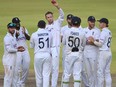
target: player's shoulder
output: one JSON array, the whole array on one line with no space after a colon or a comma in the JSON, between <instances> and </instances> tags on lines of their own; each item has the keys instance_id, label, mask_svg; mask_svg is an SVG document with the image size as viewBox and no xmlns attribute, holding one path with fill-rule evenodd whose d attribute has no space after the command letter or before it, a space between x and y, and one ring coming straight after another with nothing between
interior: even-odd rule
<instances>
[{"instance_id":1,"label":"player's shoulder","mask_svg":"<svg viewBox=\"0 0 116 87\"><path fill-rule=\"evenodd\" d=\"M104 34L109 34L110 33L111 35L111 32L109 28L103 28L101 33Z\"/></svg>"},{"instance_id":2,"label":"player's shoulder","mask_svg":"<svg viewBox=\"0 0 116 87\"><path fill-rule=\"evenodd\" d=\"M66 25L61 28L63 29L68 28L68 25Z\"/></svg>"},{"instance_id":3,"label":"player's shoulder","mask_svg":"<svg viewBox=\"0 0 116 87\"><path fill-rule=\"evenodd\" d=\"M101 32L100 29L95 26L93 30L97 32Z\"/></svg>"},{"instance_id":4,"label":"player's shoulder","mask_svg":"<svg viewBox=\"0 0 116 87\"><path fill-rule=\"evenodd\" d=\"M12 37L11 36L9 33L7 33L4 38L4 41L10 41Z\"/></svg>"},{"instance_id":5,"label":"player's shoulder","mask_svg":"<svg viewBox=\"0 0 116 87\"><path fill-rule=\"evenodd\" d=\"M83 32L88 32L89 28L88 30L88 27L84 27L83 30Z\"/></svg>"}]
</instances>

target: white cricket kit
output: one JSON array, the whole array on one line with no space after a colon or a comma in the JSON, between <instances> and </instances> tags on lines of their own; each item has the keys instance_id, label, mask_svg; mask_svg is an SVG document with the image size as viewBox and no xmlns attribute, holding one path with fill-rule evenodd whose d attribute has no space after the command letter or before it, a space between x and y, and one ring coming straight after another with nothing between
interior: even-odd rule
<instances>
[{"instance_id":1,"label":"white cricket kit","mask_svg":"<svg viewBox=\"0 0 116 87\"><path fill-rule=\"evenodd\" d=\"M38 31L32 34L31 38L30 47L33 48L34 48L34 58L35 56L34 61L34 65L36 80L36 87L49 87L49 80L51 69L51 64L52 66L51 61L51 48L52 48L56 49L56 45L55 38L54 40L52 34L48 31L44 29L38 29ZM56 55L57 57L57 54Z\"/></svg>"},{"instance_id":2,"label":"white cricket kit","mask_svg":"<svg viewBox=\"0 0 116 87\"><path fill-rule=\"evenodd\" d=\"M61 28L61 37L63 38L65 32L71 28L72 27L70 27L67 25L65 25L65 26ZM64 68L64 61L65 57L66 53L65 55L66 51L65 49L66 47L63 43L62 52L62 64ZM79 29L80 30L83 28L80 26ZM61 41L62 41L62 40L61 39Z\"/></svg>"},{"instance_id":3,"label":"white cricket kit","mask_svg":"<svg viewBox=\"0 0 116 87\"><path fill-rule=\"evenodd\" d=\"M65 55L66 51L65 50L66 47L63 43L62 50L62 64L64 69L64 63ZM66 31L70 29L68 26L69 25L66 25L62 27L61 30L61 36L62 38L61 39L63 39L63 36ZM61 40L61 41L62 41L63 40Z\"/></svg>"},{"instance_id":4,"label":"white cricket kit","mask_svg":"<svg viewBox=\"0 0 116 87\"><path fill-rule=\"evenodd\" d=\"M19 32L19 36L16 38L18 45L18 46L22 46L26 49L25 50L24 52L17 52L16 68L16 73L15 78L16 80L14 81L18 87L19 86L21 85L21 86L25 85L25 83L27 79L29 70L30 62L30 56L28 51L28 47L26 43L26 38L23 32L23 27L20 27L19 31L17 32ZM25 33L28 34L27 28L26 30L25 28Z\"/></svg>"},{"instance_id":5,"label":"white cricket kit","mask_svg":"<svg viewBox=\"0 0 116 87\"><path fill-rule=\"evenodd\" d=\"M51 24L48 24L46 27L47 30L54 33L55 31L56 34L56 39L57 53L58 54L57 57L54 55L54 50L52 49L51 48L52 52L52 82L51 80L52 87L57 87L58 76L59 70L59 62L60 48L60 44L61 42L60 37L61 39L60 35L62 23L64 19L64 13L62 9L60 7L59 11L60 17L59 15L58 19ZM53 29L54 31L52 31Z\"/></svg>"},{"instance_id":6,"label":"white cricket kit","mask_svg":"<svg viewBox=\"0 0 116 87\"><path fill-rule=\"evenodd\" d=\"M63 87L69 87L69 79L72 73L73 73L74 83L74 87L80 87L81 78L82 62L82 46L83 48L86 42L84 34L84 32L82 32L82 30L78 28L72 27L72 28L66 31L63 37L63 42L62 42L66 47L65 52L66 50L66 56L64 61L65 61L64 67L63 78ZM78 51L72 52L72 50L75 46L76 47L80 50Z\"/></svg>"},{"instance_id":7,"label":"white cricket kit","mask_svg":"<svg viewBox=\"0 0 116 87\"><path fill-rule=\"evenodd\" d=\"M4 79L4 87L11 87L12 84L13 86L14 72L16 60L17 54L16 56L17 50L17 44L15 36L13 36L9 33L7 33L7 34L4 38L4 49L3 62L5 74Z\"/></svg>"},{"instance_id":8,"label":"white cricket kit","mask_svg":"<svg viewBox=\"0 0 116 87\"><path fill-rule=\"evenodd\" d=\"M84 60L83 60L85 71L87 74L87 78L88 82L87 80L88 83L86 84L90 86L88 87L95 87L97 83L97 72L96 74L97 70L97 62L99 51L99 47L98 47L94 45L90 45L88 42L89 37L92 36L95 40L99 40L100 33L100 29L99 29L95 27L92 29L90 30L88 27L84 29L85 33L85 36L87 40L86 43L84 50Z\"/></svg>"},{"instance_id":9,"label":"white cricket kit","mask_svg":"<svg viewBox=\"0 0 116 87\"><path fill-rule=\"evenodd\" d=\"M104 80L105 80L106 86L105 87L112 87L112 81L110 71L110 66L112 58L112 55L110 47L112 36L112 35L111 31L107 28L103 28L101 33L100 36L99 42L103 43L102 44L102 45L99 50L100 50L100 54L98 60L98 69L97 73L98 79L98 86L96 87L104 87Z\"/></svg>"}]
</instances>

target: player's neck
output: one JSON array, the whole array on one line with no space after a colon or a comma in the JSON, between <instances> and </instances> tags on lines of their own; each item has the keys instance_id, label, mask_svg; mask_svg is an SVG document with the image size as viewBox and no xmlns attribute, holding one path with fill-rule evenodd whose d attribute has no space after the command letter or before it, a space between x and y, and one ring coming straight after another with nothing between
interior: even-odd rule
<instances>
[{"instance_id":1,"label":"player's neck","mask_svg":"<svg viewBox=\"0 0 116 87\"><path fill-rule=\"evenodd\" d=\"M92 30L94 27L92 27L88 26L88 29Z\"/></svg>"},{"instance_id":2,"label":"player's neck","mask_svg":"<svg viewBox=\"0 0 116 87\"><path fill-rule=\"evenodd\" d=\"M49 25L53 24L54 22L55 21L51 22L48 22Z\"/></svg>"},{"instance_id":3,"label":"player's neck","mask_svg":"<svg viewBox=\"0 0 116 87\"><path fill-rule=\"evenodd\" d=\"M72 26L68 24L68 28L71 28Z\"/></svg>"}]
</instances>

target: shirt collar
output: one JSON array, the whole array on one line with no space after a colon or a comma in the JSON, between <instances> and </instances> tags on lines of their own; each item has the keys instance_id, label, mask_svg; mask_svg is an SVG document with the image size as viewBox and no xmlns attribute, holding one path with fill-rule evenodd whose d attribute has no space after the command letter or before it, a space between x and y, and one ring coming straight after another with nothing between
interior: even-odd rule
<instances>
[{"instance_id":1,"label":"shirt collar","mask_svg":"<svg viewBox=\"0 0 116 87\"><path fill-rule=\"evenodd\" d=\"M107 30L109 28L107 27L106 27L101 30Z\"/></svg>"},{"instance_id":2,"label":"shirt collar","mask_svg":"<svg viewBox=\"0 0 116 87\"><path fill-rule=\"evenodd\" d=\"M40 30L46 30L43 28L38 28L38 32Z\"/></svg>"}]
</instances>

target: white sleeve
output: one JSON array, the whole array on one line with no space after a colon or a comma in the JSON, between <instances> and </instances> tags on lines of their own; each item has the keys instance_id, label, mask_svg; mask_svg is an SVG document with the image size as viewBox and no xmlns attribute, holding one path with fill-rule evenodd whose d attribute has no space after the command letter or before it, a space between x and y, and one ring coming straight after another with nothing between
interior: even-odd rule
<instances>
[{"instance_id":1,"label":"white sleeve","mask_svg":"<svg viewBox=\"0 0 116 87\"><path fill-rule=\"evenodd\" d=\"M62 9L60 7L59 11L59 15L60 14L58 18L58 20L61 24L63 22L64 18L64 13Z\"/></svg>"},{"instance_id":2,"label":"white sleeve","mask_svg":"<svg viewBox=\"0 0 116 87\"><path fill-rule=\"evenodd\" d=\"M64 27L62 27L61 30L61 36L63 36L64 31Z\"/></svg>"},{"instance_id":3,"label":"white sleeve","mask_svg":"<svg viewBox=\"0 0 116 87\"><path fill-rule=\"evenodd\" d=\"M33 37L33 33L30 40L30 48L34 48L35 46L35 45Z\"/></svg>"},{"instance_id":4,"label":"white sleeve","mask_svg":"<svg viewBox=\"0 0 116 87\"><path fill-rule=\"evenodd\" d=\"M10 39L5 38L4 41L5 49L6 47L7 52L12 53L16 53L17 51L17 49L12 47L12 45Z\"/></svg>"},{"instance_id":5,"label":"white sleeve","mask_svg":"<svg viewBox=\"0 0 116 87\"><path fill-rule=\"evenodd\" d=\"M103 30L100 35L99 42L104 43L106 38L106 34Z\"/></svg>"},{"instance_id":6,"label":"white sleeve","mask_svg":"<svg viewBox=\"0 0 116 87\"><path fill-rule=\"evenodd\" d=\"M81 50L83 51L86 44L86 38L84 33L81 45Z\"/></svg>"},{"instance_id":7,"label":"white sleeve","mask_svg":"<svg viewBox=\"0 0 116 87\"><path fill-rule=\"evenodd\" d=\"M94 44L99 47L101 47L105 41L105 38L106 36L104 31L102 31L100 35L99 42L98 41L94 41Z\"/></svg>"},{"instance_id":8,"label":"white sleeve","mask_svg":"<svg viewBox=\"0 0 116 87\"><path fill-rule=\"evenodd\" d=\"M54 30L52 30L51 35L52 42L51 43L51 53L53 58L58 56L58 52L56 46L56 41L57 43L56 39L57 41L56 36L56 34Z\"/></svg>"},{"instance_id":9,"label":"white sleeve","mask_svg":"<svg viewBox=\"0 0 116 87\"><path fill-rule=\"evenodd\" d=\"M102 43L100 42L95 41L94 44L99 47L102 47Z\"/></svg>"},{"instance_id":10,"label":"white sleeve","mask_svg":"<svg viewBox=\"0 0 116 87\"><path fill-rule=\"evenodd\" d=\"M62 42L63 45L66 45L66 31L63 35Z\"/></svg>"},{"instance_id":11,"label":"white sleeve","mask_svg":"<svg viewBox=\"0 0 116 87\"><path fill-rule=\"evenodd\" d=\"M56 47L57 40L56 35L55 29L54 31L53 28L51 32L52 42L51 47L54 48L52 47Z\"/></svg>"},{"instance_id":12,"label":"white sleeve","mask_svg":"<svg viewBox=\"0 0 116 87\"><path fill-rule=\"evenodd\" d=\"M95 37L96 40L99 40L100 34L100 30L97 30Z\"/></svg>"}]
</instances>

